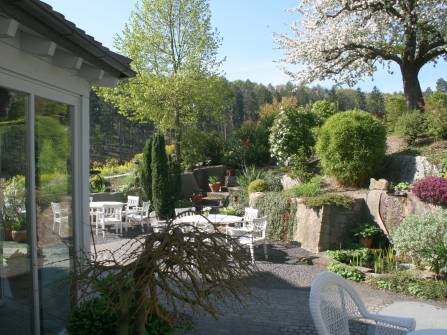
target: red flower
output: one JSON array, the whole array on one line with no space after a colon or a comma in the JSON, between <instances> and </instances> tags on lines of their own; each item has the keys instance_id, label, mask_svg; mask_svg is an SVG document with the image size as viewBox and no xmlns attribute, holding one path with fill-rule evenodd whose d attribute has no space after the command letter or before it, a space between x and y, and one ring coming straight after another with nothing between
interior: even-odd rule
<instances>
[{"instance_id":1,"label":"red flower","mask_svg":"<svg viewBox=\"0 0 447 335\"><path fill-rule=\"evenodd\" d=\"M412 192L423 201L435 204L441 204L439 205L447 204L447 180L441 177L430 176L422 179L415 183L413 187Z\"/></svg>"}]
</instances>

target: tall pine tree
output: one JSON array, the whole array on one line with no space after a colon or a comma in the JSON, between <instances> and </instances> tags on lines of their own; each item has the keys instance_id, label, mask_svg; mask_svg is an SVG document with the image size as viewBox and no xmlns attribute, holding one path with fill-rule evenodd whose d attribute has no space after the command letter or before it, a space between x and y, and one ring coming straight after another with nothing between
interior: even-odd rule
<instances>
[{"instance_id":1,"label":"tall pine tree","mask_svg":"<svg viewBox=\"0 0 447 335\"><path fill-rule=\"evenodd\" d=\"M152 169L151 165L152 161L152 136L146 142L143 151L143 161L141 165L141 185L144 191L147 200L152 201Z\"/></svg>"},{"instance_id":2,"label":"tall pine tree","mask_svg":"<svg viewBox=\"0 0 447 335\"><path fill-rule=\"evenodd\" d=\"M384 116L385 112L385 101L383 95L376 86L374 86L372 91L371 92L368 96L367 101L367 105L366 110L371 113L381 118Z\"/></svg>"}]
</instances>

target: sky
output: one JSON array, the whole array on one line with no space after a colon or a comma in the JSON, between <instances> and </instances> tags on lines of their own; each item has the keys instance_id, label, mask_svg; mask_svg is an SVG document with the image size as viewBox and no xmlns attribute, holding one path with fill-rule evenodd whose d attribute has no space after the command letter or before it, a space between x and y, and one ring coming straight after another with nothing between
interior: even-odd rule
<instances>
[{"instance_id":1,"label":"sky","mask_svg":"<svg viewBox=\"0 0 447 335\"><path fill-rule=\"evenodd\" d=\"M217 28L223 40L219 53L221 58L226 58L223 67L223 71L228 80L247 79L256 82L275 85L284 84L290 79L283 71L278 63L282 56L282 51L277 48L273 37L274 33L285 33L290 31L289 25L299 18L296 13L291 13L286 10L295 6L298 0L210 0L213 22L213 26ZM137 0L43 0L52 6L85 31L106 46L114 50L113 45L114 37L121 32ZM393 92L402 91L402 84L400 70L394 66L392 75L383 69L379 70L372 80L368 77L357 85L365 91L370 91L374 85L384 92ZM447 63L441 61L435 68L430 63L422 69L419 77L423 90L430 86L434 91L436 80L441 77L447 78ZM327 81L312 84L319 84L326 87L331 87L334 83Z\"/></svg>"}]
</instances>

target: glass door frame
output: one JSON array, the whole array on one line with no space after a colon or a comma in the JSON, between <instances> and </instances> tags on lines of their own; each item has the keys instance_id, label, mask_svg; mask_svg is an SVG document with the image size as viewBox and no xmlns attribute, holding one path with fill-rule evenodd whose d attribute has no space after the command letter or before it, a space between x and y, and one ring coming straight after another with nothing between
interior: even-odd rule
<instances>
[{"instance_id":1,"label":"glass door frame","mask_svg":"<svg viewBox=\"0 0 447 335\"><path fill-rule=\"evenodd\" d=\"M70 105L72 109L72 172L73 176L72 183L73 240L76 259L80 257L86 243L86 225L82 224L88 214L85 210L88 200L85 196L85 161L88 156L88 98L72 92L5 70L0 67L0 86L28 94L28 102L25 119L26 139L26 207L29 212L27 216L27 224L30 229L30 235L29 240L31 252L31 261L33 293L32 319L32 334L40 335L40 311L37 245L36 208L35 151L35 100L36 96ZM87 129L84 128L87 123Z\"/></svg>"}]
</instances>

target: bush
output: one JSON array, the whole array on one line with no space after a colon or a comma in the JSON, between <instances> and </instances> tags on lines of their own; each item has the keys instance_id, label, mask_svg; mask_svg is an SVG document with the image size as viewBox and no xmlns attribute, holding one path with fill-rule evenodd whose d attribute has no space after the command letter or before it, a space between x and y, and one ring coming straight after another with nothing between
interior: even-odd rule
<instances>
[{"instance_id":1,"label":"bush","mask_svg":"<svg viewBox=\"0 0 447 335\"><path fill-rule=\"evenodd\" d=\"M257 207L259 210L261 216L266 216L268 220L267 231L268 237L273 240L290 240L293 235L296 210L296 206L290 202L290 198L283 192L269 192L259 199L257 203Z\"/></svg>"},{"instance_id":2,"label":"bush","mask_svg":"<svg viewBox=\"0 0 447 335\"><path fill-rule=\"evenodd\" d=\"M348 209L352 208L354 202L352 198L348 196L344 195L326 193L321 195L312 197L308 197L304 199L304 203L307 207L314 208L318 208L327 205L332 205Z\"/></svg>"},{"instance_id":3,"label":"bush","mask_svg":"<svg viewBox=\"0 0 447 335\"><path fill-rule=\"evenodd\" d=\"M356 267L348 265L335 261L332 262L327 265L327 270L338 274L344 278L359 282L365 280L365 274L356 268Z\"/></svg>"},{"instance_id":4,"label":"bush","mask_svg":"<svg viewBox=\"0 0 447 335\"><path fill-rule=\"evenodd\" d=\"M385 104L385 118L388 130L391 132L394 132L397 121L401 115L408 111L406 99L403 95L394 95L386 97Z\"/></svg>"},{"instance_id":5,"label":"bush","mask_svg":"<svg viewBox=\"0 0 447 335\"><path fill-rule=\"evenodd\" d=\"M418 181L413 185L412 192L423 201L435 204L441 204L439 205L447 204L447 179L440 177L430 176L422 179Z\"/></svg>"},{"instance_id":6,"label":"bush","mask_svg":"<svg viewBox=\"0 0 447 335\"><path fill-rule=\"evenodd\" d=\"M367 266L373 262L373 255L370 249L364 248L359 249L350 249L344 250L326 251L326 255L336 261L347 264L352 264L358 266Z\"/></svg>"},{"instance_id":7,"label":"bush","mask_svg":"<svg viewBox=\"0 0 447 335\"><path fill-rule=\"evenodd\" d=\"M315 140L313 135L311 129L315 124L315 120L313 114L305 110L291 107L289 107L282 110L275 120L274 124L271 130L270 139L269 137L271 155L278 160L278 162L284 165L290 165L290 158L296 154L306 161L311 157Z\"/></svg>"},{"instance_id":8,"label":"bush","mask_svg":"<svg viewBox=\"0 0 447 335\"><path fill-rule=\"evenodd\" d=\"M376 278L371 278L367 283L379 288L393 291L399 293L409 294L424 299L447 299L447 282L442 280L421 279L413 274L406 271L400 271Z\"/></svg>"},{"instance_id":9,"label":"bush","mask_svg":"<svg viewBox=\"0 0 447 335\"><path fill-rule=\"evenodd\" d=\"M90 187L90 192L93 193L105 192L107 187L107 183L105 179L100 175L99 174L95 174L91 176L90 177L89 181Z\"/></svg>"},{"instance_id":10,"label":"bush","mask_svg":"<svg viewBox=\"0 0 447 335\"><path fill-rule=\"evenodd\" d=\"M398 119L396 123L395 128L396 133L402 137L406 142L406 143L411 145L415 143L416 139L425 133L426 129L426 123L425 116L421 112L417 111L410 111L412 112L407 112L401 115Z\"/></svg>"},{"instance_id":11,"label":"bush","mask_svg":"<svg viewBox=\"0 0 447 335\"><path fill-rule=\"evenodd\" d=\"M264 192L267 191L267 185L264 179L256 179L249 184L248 189L248 193L260 192Z\"/></svg>"},{"instance_id":12,"label":"bush","mask_svg":"<svg viewBox=\"0 0 447 335\"><path fill-rule=\"evenodd\" d=\"M279 192L283 190L283 187L281 181L283 174L278 169L276 170L267 170L264 175L264 179L267 185L267 189L272 192Z\"/></svg>"},{"instance_id":13,"label":"bush","mask_svg":"<svg viewBox=\"0 0 447 335\"><path fill-rule=\"evenodd\" d=\"M171 179L170 181L168 161L165 149L165 142L163 134L157 134L153 136L151 157L152 159L151 165L152 183L152 203L158 217L164 219L172 217L174 210L174 203L172 200Z\"/></svg>"},{"instance_id":14,"label":"bush","mask_svg":"<svg viewBox=\"0 0 447 335\"><path fill-rule=\"evenodd\" d=\"M153 140L151 136L146 141L143 152L143 158L140 167L140 181L145 194L146 199L152 201L152 172L151 168L152 156L152 144Z\"/></svg>"},{"instance_id":15,"label":"bush","mask_svg":"<svg viewBox=\"0 0 447 335\"><path fill-rule=\"evenodd\" d=\"M438 274L442 272L446 272L447 256L447 210L439 210L432 212L428 212L421 214L411 215L405 218L402 223L392 234L392 242L398 255L403 255L411 257L420 265L429 267Z\"/></svg>"},{"instance_id":16,"label":"bush","mask_svg":"<svg viewBox=\"0 0 447 335\"><path fill-rule=\"evenodd\" d=\"M327 120L320 131L317 146L317 152L324 170L326 174L336 177L339 182L346 185L360 185L366 182L376 171L380 166L385 156L386 142L386 130L378 119L365 111L354 110L335 114Z\"/></svg>"},{"instance_id":17,"label":"bush","mask_svg":"<svg viewBox=\"0 0 447 335\"><path fill-rule=\"evenodd\" d=\"M316 122L318 126L319 126L323 125L326 120L327 119L333 115L337 113L337 107L335 103L327 101L328 100L320 100L313 103L311 109L311 113L315 115Z\"/></svg>"},{"instance_id":18,"label":"bush","mask_svg":"<svg viewBox=\"0 0 447 335\"><path fill-rule=\"evenodd\" d=\"M247 190L250 183L254 181L254 180L263 179L264 175L264 172L256 167L257 166L244 166L244 167L241 173L237 178L237 182L239 186L246 190Z\"/></svg>"},{"instance_id":19,"label":"bush","mask_svg":"<svg viewBox=\"0 0 447 335\"><path fill-rule=\"evenodd\" d=\"M201 164L203 165L212 164L221 164L223 159L224 141L218 132L206 132L196 128L190 128L185 133L182 139L181 145L182 155L182 163L184 168L190 170Z\"/></svg>"},{"instance_id":20,"label":"bush","mask_svg":"<svg viewBox=\"0 0 447 335\"><path fill-rule=\"evenodd\" d=\"M294 196L297 197L311 197L319 195L321 192L321 187L322 177L320 176L315 176L307 182L297 185L292 188L288 191L289 194Z\"/></svg>"},{"instance_id":21,"label":"bush","mask_svg":"<svg viewBox=\"0 0 447 335\"><path fill-rule=\"evenodd\" d=\"M427 130L428 134L438 139L445 138L447 137L447 94L442 92L434 92L426 98L426 105L425 109L427 118Z\"/></svg>"}]
</instances>

